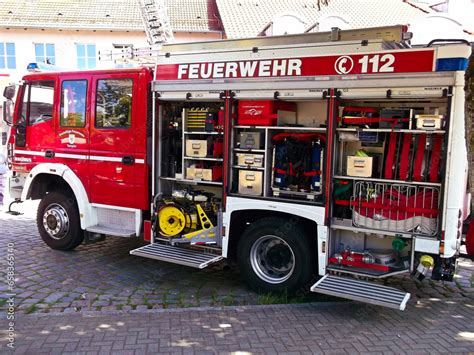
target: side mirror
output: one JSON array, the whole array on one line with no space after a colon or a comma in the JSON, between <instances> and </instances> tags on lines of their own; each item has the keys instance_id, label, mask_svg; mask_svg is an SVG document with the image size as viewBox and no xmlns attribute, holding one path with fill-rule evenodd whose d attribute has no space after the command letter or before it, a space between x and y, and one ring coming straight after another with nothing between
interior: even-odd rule
<instances>
[{"instance_id":1,"label":"side mirror","mask_svg":"<svg viewBox=\"0 0 474 355\"><path fill-rule=\"evenodd\" d=\"M8 85L10 86L6 86L4 89L3 95L6 99L11 100L15 97L16 89L15 85Z\"/></svg>"},{"instance_id":2,"label":"side mirror","mask_svg":"<svg viewBox=\"0 0 474 355\"><path fill-rule=\"evenodd\" d=\"M14 106L14 102L10 99L9 99L3 102L3 117L4 123L5 121L7 125L11 126L13 122Z\"/></svg>"}]
</instances>

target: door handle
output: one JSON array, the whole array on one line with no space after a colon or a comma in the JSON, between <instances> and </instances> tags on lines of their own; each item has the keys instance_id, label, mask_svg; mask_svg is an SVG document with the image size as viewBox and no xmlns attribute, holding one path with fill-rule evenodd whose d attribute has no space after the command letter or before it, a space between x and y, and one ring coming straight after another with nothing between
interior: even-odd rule
<instances>
[{"instance_id":1,"label":"door handle","mask_svg":"<svg viewBox=\"0 0 474 355\"><path fill-rule=\"evenodd\" d=\"M122 159L122 163L125 165L133 165L135 161L135 158L132 156L124 156Z\"/></svg>"},{"instance_id":2,"label":"door handle","mask_svg":"<svg viewBox=\"0 0 474 355\"><path fill-rule=\"evenodd\" d=\"M45 157L48 158L54 158L55 154L56 153L52 150L46 150L45 153Z\"/></svg>"}]
</instances>

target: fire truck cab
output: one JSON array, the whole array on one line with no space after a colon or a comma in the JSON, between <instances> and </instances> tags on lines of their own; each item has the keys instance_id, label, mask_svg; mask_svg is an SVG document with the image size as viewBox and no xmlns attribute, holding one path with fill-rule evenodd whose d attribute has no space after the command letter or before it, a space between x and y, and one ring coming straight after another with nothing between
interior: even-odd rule
<instances>
[{"instance_id":1,"label":"fire truck cab","mask_svg":"<svg viewBox=\"0 0 474 355\"><path fill-rule=\"evenodd\" d=\"M462 222L469 212L464 107L464 73L472 48L466 43L435 43L423 48L408 48L406 28L400 27L186 44L164 45L157 57L156 68L25 75L15 107L14 128L9 141L9 155L13 173L10 186L19 199L41 199L37 221L41 237L53 249L70 250L81 243L85 235L101 234L128 237L143 235L149 244L130 252L134 255L200 268L227 258L237 261L250 286L258 291L279 292L303 289L404 310L410 294L363 279L375 280L410 272L421 281L430 269L432 278L451 280L460 244Z\"/></svg>"}]
</instances>

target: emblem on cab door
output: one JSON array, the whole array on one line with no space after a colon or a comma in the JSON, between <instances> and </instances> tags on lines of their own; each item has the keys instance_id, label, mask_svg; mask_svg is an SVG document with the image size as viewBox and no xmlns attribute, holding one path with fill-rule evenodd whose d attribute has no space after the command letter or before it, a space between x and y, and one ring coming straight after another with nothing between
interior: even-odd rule
<instances>
[{"instance_id":1,"label":"emblem on cab door","mask_svg":"<svg viewBox=\"0 0 474 355\"><path fill-rule=\"evenodd\" d=\"M59 132L59 137L62 144L66 144L68 148L75 148L77 144L85 144L86 142L86 137L84 133L74 130L67 130L60 133Z\"/></svg>"}]
</instances>

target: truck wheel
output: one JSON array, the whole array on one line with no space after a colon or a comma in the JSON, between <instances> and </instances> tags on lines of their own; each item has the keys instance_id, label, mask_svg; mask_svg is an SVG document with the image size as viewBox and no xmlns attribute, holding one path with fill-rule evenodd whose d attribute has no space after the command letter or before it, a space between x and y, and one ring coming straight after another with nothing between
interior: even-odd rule
<instances>
[{"instance_id":1,"label":"truck wheel","mask_svg":"<svg viewBox=\"0 0 474 355\"><path fill-rule=\"evenodd\" d=\"M42 199L39 205L37 215L37 225L40 235L43 240L50 248L58 250L71 250L81 244L84 238L84 234L80 226L78 208L74 198L60 192L50 192Z\"/></svg>"},{"instance_id":2,"label":"truck wheel","mask_svg":"<svg viewBox=\"0 0 474 355\"><path fill-rule=\"evenodd\" d=\"M251 224L244 232L239 241L237 257L240 269L251 288L258 292L280 293L285 292L293 294L301 289L305 291L311 280L316 266L314 252L303 229L295 224L288 223L284 220L279 218L265 218Z\"/></svg>"}]
</instances>

